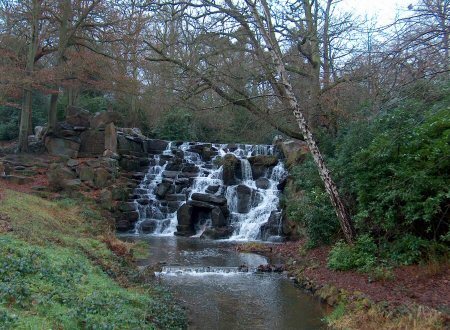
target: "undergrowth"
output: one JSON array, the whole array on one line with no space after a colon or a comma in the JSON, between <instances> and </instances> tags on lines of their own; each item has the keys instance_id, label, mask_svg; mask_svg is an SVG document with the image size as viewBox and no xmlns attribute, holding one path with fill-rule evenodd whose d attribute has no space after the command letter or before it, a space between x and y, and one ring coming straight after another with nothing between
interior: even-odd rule
<instances>
[{"instance_id":1,"label":"undergrowth","mask_svg":"<svg viewBox=\"0 0 450 330\"><path fill-rule=\"evenodd\" d=\"M82 205L71 200L52 202L30 195L6 190L5 199L0 202L0 212L10 223L13 231L0 234L0 329L154 329L177 329L186 327L184 311L175 304L170 294L150 283L143 284L132 264L131 252L133 248L132 244L121 242L114 237L109 223L87 205Z\"/></svg>"}]
</instances>

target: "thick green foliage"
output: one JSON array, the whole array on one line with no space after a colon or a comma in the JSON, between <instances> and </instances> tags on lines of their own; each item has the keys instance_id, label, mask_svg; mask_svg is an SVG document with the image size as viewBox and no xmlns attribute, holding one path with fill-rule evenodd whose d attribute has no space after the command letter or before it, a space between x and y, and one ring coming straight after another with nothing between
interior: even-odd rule
<instances>
[{"instance_id":1,"label":"thick green foliage","mask_svg":"<svg viewBox=\"0 0 450 330\"><path fill-rule=\"evenodd\" d=\"M314 247L323 244L328 244L332 243L334 237L335 237L339 227L334 210L331 205L329 198L322 186L317 170L310 156L308 157L304 164L294 167L291 171L292 178L294 179L294 186L289 190L304 190L304 194L299 198L295 195L293 191L288 191L286 204L287 204L286 210L289 219L297 219L307 234L309 247Z\"/></svg>"},{"instance_id":2,"label":"thick green foliage","mask_svg":"<svg viewBox=\"0 0 450 330\"><path fill-rule=\"evenodd\" d=\"M435 239L448 230L448 219L442 219L448 211L450 198L450 177L449 173L450 163L450 106L443 106L437 109L432 108L425 111L422 118L410 118L410 109L401 107L390 113L388 118L381 118L381 122L387 128L373 140L369 147L355 155L353 164L355 187L358 205L357 226L362 229L377 232L385 232L388 236L395 237L409 231L424 238ZM413 121L412 129L398 133L400 127L404 126L408 121Z\"/></svg>"},{"instance_id":3,"label":"thick green foliage","mask_svg":"<svg viewBox=\"0 0 450 330\"><path fill-rule=\"evenodd\" d=\"M192 115L186 109L176 108L165 114L165 116L161 119L157 128L155 132L154 131L155 135L162 139L171 140L193 141L197 140L197 134L192 117Z\"/></svg>"},{"instance_id":4,"label":"thick green foliage","mask_svg":"<svg viewBox=\"0 0 450 330\"><path fill-rule=\"evenodd\" d=\"M335 270L345 270L356 269L365 272L370 271L375 266L376 258L377 246L371 237L367 235L360 235L354 245L349 245L342 241L337 242L330 252L328 263L328 268Z\"/></svg>"},{"instance_id":5,"label":"thick green foliage","mask_svg":"<svg viewBox=\"0 0 450 330\"><path fill-rule=\"evenodd\" d=\"M379 258L398 264L411 264L427 258L432 254L444 255L448 252L450 201L450 106L449 86L438 85L434 86L427 85L427 93L415 95L392 101L383 112L374 117L346 124L335 136L319 135L319 143L341 193L353 216L358 234L365 238L372 237L379 250ZM294 190L288 192L286 199L288 214L305 226L311 245L332 242L338 232L337 221L311 159L307 159L303 164L298 165L291 171L294 181ZM330 266L336 269L365 268L356 262L344 260L345 253L357 254L352 248L339 243L333 253ZM298 191L304 191L302 198L298 198Z\"/></svg>"}]
</instances>

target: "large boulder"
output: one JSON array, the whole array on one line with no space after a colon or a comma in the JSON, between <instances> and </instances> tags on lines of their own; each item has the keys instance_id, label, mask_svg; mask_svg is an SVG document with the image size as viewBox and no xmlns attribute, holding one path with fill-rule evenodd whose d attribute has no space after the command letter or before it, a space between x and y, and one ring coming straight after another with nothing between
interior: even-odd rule
<instances>
[{"instance_id":1,"label":"large boulder","mask_svg":"<svg viewBox=\"0 0 450 330\"><path fill-rule=\"evenodd\" d=\"M73 126L89 128L90 126L91 115L88 111L78 107L73 106L69 106L67 109L66 118L66 122L71 125Z\"/></svg>"},{"instance_id":2,"label":"large boulder","mask_svg":"<svg viewBox=\"0 0 450 330\"><path fill-rule=\"evenodd\" d=\"M200 193L195 193L191 195L192 200L201 201L214 204L221 205L225 205L227 202L226 198L223 197L210 194Z\"/></svg>"},{"instance_id":3,"label":"large boulder","mask_svg":"<svg viewBox=\"0 0 450 330\"><path fill-rule=\"evenodd\" d=\"M111 176L109 172L104 168L96 168L94 172L94 183L95 187L99 188L103 188L110 184L111 179Z\"/></svg>"},{"instance_id":4,"label":"large boulder","mask_svg":"<svg viewBox=\"0 0 450 330\"><path fill-rule=\"evenodd\" d=\"M81 140L80 153L84 156L96 156L103 155L105 148L105 131L93 130L87 130L81 133Z\"/></svg>"},{"instance_id":5,"label":"large boulder","mask_svg":"<svg viewBox=\"0 0 450 330\"><path fill-rule=\"evenodd\" d=\"M250 162L252 169L253 178L256 179L263 177L269 170L269 169L275 167L273 166L277 165L279 160L277 156L267 155L259 155L257 156L253 156L248 158L249 163Z\"/></svg>"},{"instance_id":6,"label":"large boulder","mask_svg":"<svg viewBox=\"0 0 450 330\"><path fill-rule=\"evenodd\" d=\"M115 126L114 123L110 123L105 126L105 142L104 144L105 150L109 150L113 153L117 153L117 131Z\"/></svg>"},{"instance_id":7,"label":"large boulder","mask_svg":"<svg viewBox=\"0 0 450 330\"><path fill-rule=\"evenodd\" d=\"M90 127L94 129L106 127L108 124L113 123L117 123L121 121L122 117L119 113L111 111L102 111L104 112L99 112L94 115L90 120Z\"/></svg>"},{"instance_id":8,"label":"large boulder","mask_svg":"<svg viewBox=\"0 0 450 330\"><path fill-rule=\"evenodd\" d=\"M74 139L59 138L51 136L46 136L44 143L46 149L50 155L59 156L63 156L71 158L77 158L80 148L80 143Z\"/></svg>"},{"instance_id":9,"label":"large boulder","mask_svg":"<svg viewBox=\"0 0 450 330\"><path fill-rule=\"evenodd\" d=\"M143 144L142 140L138 139L135 139L130 136L118 135L118 150L119 154L143 153L144 149L143 148Z\"/></svg>"},{"instance_id":10,"label":"large boulder","mask_svg":"<svg viewBox=\"0 0 450 330\"><path fill-rule=\"evenodd\" d=\"M248 213L252 207L254 192L254 190L246 185L241 184L236 187L237 201L237 212L240 213Z\"/></svg>"},{"instance_id":11,"label":"large boulder","mask_svg":"<svg viewBox=\"0 0 450 330\"><path fill-rule=\"evenodd\" d=\"M152 153L162 153L167 147L168 146L168 142L163 140L154 139L150 139L146 141L146 148L147 152Z\"/></svg>"},{"instance_id":12,"label":"large boulder","mask_svg":"<svg viewBox=\"0 0 450 330\"><path fill-rule=\"evenodd\" d=\"M223 180L225 185L234 185L238 183L240 178L242 178L241 163L240 161L235 155L231 154L226 154L223 158L222 162L223 168Z\"/></svg>"},{"instance_id":13,"label":"large boulder","mask_svg":"<svg viewBox=\"0 0 450 330\"><path fill-rule=\"evenodd\" d=\"M216 207L211 210L211 217L212 227L218 228L216 227L222 227L228 225L227 220L222 211L219 207Z\"/></svg>"},{"instance_id":14,"label":"large boulder","mask_svg":"<svg viewBox=\"0 0 450 330\"><path fill-rule=\"evenodd\" d=\"M305 155L310 151L306 143L306 142L300 140L294 139L290 139L285 141L278 139L275 144L276 148L281 151L282 156L286 159L286 165L291 166L301 162L305 159Z\"/></svg>"},{"instance_id":15,"label":"large boulder","mask_svg":"<svg viewBox=\"0 0 450 330\"><path fill-rule=\"evenodd\" d=\"M68 187L68 183L71 185L77 182L71 182L71 180L76 180L76 173L68 168L64 166L57 164L53 164L47 172L47 176L49 184L50 189L54 191L64 190Z\"/></svg>"}]
</instances>

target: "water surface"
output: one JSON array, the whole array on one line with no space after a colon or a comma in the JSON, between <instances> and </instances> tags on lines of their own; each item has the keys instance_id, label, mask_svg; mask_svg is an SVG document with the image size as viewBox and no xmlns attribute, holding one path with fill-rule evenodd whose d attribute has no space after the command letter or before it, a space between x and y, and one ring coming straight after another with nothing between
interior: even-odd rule
<instances>
[{"instance_id":1,"label":"water surface","mask_svg":"<svg viewBox=\"0 0 450 330\"><path fill-rule=\"evenodd\" d=\"M236 252L231 242L212 241L199 239L172 237L138 236L122 237L127 240L143 240L149 243L150 256L141 261L141 265L148 265L163 262L171 266L179 266L178 269L186 269L185 273L169 271L158 276L160 282L171 289L179 299L183 301L188 310L190 329L299 329L312 330L325 328L321 320L324 314L323 306L314 298L295 287L293 283L281 274L258 274L251 272L223 272L220 267L237 267L246 265L251 269L267 262L266 258L257 254ZM202 267L209 267L207 272L202 271Z\"/></svg>"}]
</instances>

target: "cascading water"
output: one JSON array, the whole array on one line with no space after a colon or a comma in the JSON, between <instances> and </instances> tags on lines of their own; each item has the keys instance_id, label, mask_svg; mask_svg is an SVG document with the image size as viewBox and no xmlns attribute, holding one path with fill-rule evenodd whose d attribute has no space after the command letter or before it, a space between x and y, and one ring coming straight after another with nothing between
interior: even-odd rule
<instances>
[{"instance_id":1,"label":"cascading water","mask_svg":"<svg viewBox=\"0 0 450 330\"><path fill-rule=\"evenodd\" d=\"M267 239L281 234L281 211L279 207L279 195L278 184L287 175L282 163L274 154L274 146L262 145L237 145L194 143L178 143L170 142L161 153L150 155L150 166L144 178L135 192L134 203L140 217L135 226L135 233L149 233L155 235L201 236L234 240L248 240Z\"/></svg>"}]
</instances>

